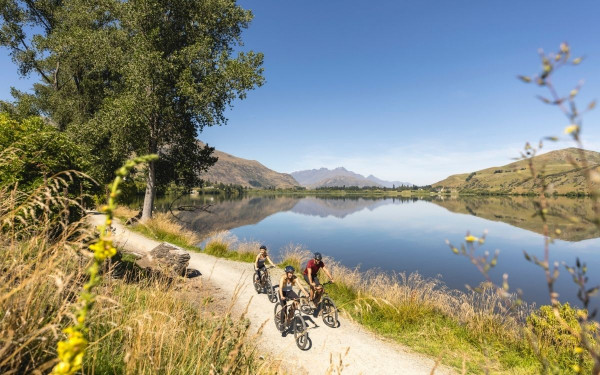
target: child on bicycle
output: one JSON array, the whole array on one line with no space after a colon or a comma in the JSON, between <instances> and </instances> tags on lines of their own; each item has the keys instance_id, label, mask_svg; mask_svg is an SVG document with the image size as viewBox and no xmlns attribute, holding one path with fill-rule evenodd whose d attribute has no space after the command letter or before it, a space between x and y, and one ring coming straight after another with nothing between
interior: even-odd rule
<instances>
[{"instance_id":1,"label":"child on bicycle","mask_svg":"<svg viewBox=\"0 0 600 375\"><path fill-rule=\"evenodd\" d=\"M263 246L260 246L259 254L257 256L255 260L255 265L256 273L258 277L258 280L262 280L261 277L261 273L263 273L266 269L265 265L265 261L268 261L271 265L271 266L275 267L275 264L273 263L268 255L267 251L267 247L265 245L261 245Z\"/></svg>"},{"instance_id":2,"label":"child on bicycle","mask_svg":"<svg viewBox=\"0 0 600 375\"><path fill-rule=\"evenodd\" d=\"M323 288L317 276L318 272L322 268L329 278L332 283L334 281L332 276L322 260L322 255L318 252L314 253L314 258L308 261L303 273L304 279L310 286L310 299L315 305L318 304Z\"/></svg>"}]
</instances>

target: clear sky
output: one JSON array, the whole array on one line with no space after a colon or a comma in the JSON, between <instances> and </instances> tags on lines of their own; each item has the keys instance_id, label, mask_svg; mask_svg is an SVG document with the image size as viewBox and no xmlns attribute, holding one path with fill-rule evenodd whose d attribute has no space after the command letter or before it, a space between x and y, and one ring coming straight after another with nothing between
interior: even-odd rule
<instances>
[{"instance_id":1,"label":"clear sky","mask_svg":"<svg viewBox=\"0 0 600 375\"><path fill-rule=\"evenodd\" d=\"M218 149L244 158L257 160L281 173L314 168L343 166L356 172L389 180L409 181L418 184L433 183L449 175L509 163L527 140L535 142L546 135L561 135L567 121L556 108L542 104L534 96L547 93L533 85L525 85L515 78L517 74L534 75L539 69L538 47L554 52L562 41L568 41L576 55L586 55L581 66L567 68L559 73L556 82L560 90L567 93L581 78L586 80L579 98L582 107L600 95L600 1L465 1L455 0L319 1L243 0L240 5L253 11L256 18L244 34L245 48L265 53L265 86L249 93L246 100L235 102L233 110L228 111L229 125L205 129L200 138ZM6 50L0 50L0 99L9 99L9 86L28 89L32 81L19 78ZM587 147L600 152L600 112L585 116L583 134ZM570 141L553 146L559 148L570 146Z\"/></svg>"}]
</instances>

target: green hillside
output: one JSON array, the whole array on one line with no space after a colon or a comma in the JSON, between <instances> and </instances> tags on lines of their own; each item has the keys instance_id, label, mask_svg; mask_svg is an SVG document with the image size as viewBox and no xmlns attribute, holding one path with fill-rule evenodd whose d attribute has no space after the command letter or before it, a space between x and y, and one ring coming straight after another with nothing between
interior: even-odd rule
<instances>
[{"instance_id":1,"label":"green hillside","mask_svg":"<svg viewBox=\"0 0 600 375\"><path fill-rule=\"evenodd\" d=\"M527 160L521 160L502 166L489 168L470 173L456 174L432 185L460 192L492 192L512 194L520 194L534 192L534 181L529 170ZM553 151L534 157L534 165L536 170L544 176L547 182L552 184L553 190L559 194L567 194L572 193L583 194L588 193L582 170L569 163L569 157L577 161L581 160L580 150L576 148L568 148L561 150ZM583 150L584 155L591 167L596 168L600 165L600 153L592 151Z\"/></svg>"}]
</instances>

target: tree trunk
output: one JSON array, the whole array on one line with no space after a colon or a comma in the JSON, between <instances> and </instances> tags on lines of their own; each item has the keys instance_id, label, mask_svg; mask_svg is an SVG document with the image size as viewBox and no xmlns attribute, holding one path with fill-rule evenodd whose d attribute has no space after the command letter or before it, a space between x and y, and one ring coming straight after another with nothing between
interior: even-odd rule
<instances>
[{"instance_id":1,"label":"tree trunk","mask_svg":"<svg viewBox=\"0 0 600 375\"><path fill-rule=\"evenodd\" d=\"M141 220L140 221L142 222L152 218L152 211L156 194L155 169L155 161L150 161L148 167L147 184L146 189Z\"/></svg>"}]
</instances>

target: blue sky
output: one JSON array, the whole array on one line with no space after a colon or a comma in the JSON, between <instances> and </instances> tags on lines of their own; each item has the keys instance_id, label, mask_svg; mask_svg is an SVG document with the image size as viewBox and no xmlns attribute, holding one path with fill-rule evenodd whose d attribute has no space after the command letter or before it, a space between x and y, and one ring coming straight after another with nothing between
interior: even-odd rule
<instances>
[{"instance_id":1,"label":"blue sky","mask_svg":"<svg viewBox=\"0 0 600 375\"><path fill-rule=\"evenodd\" d=\"M568 123L558 110L536 100L536 94L547 94L536 86L524 84L515 79L517 74L535 74L539 68L538 47L553 52L563 40L569 42L575 54L587 56L582 65L560 71L555 82L562 92L568 92L581 78L586 80L579 98L582 107L600 95L600 1L561 2L555 1L310 1L244 0L239 3L254 12L255 19L244 34L245 48L265 53L265 86L249 93L247 100L235 102L233 109L227 113L229 125L205 129L200 138L221 150L242 157L259 161L270 168L283 172L314 168L342 166L365 175L372 173L381 178L424 184L433 183L449 175L509 163L527 140L535 142L543 136L560 135ZM6 50L0 50L0 99L9 99L9 86L27 89L33 80L19 78ZM600 152L600 114L592 112L585 117L583 134L587 147ZM572 145L567 141L553 146L558 149Z\"/></svg>"}]
</instances>

